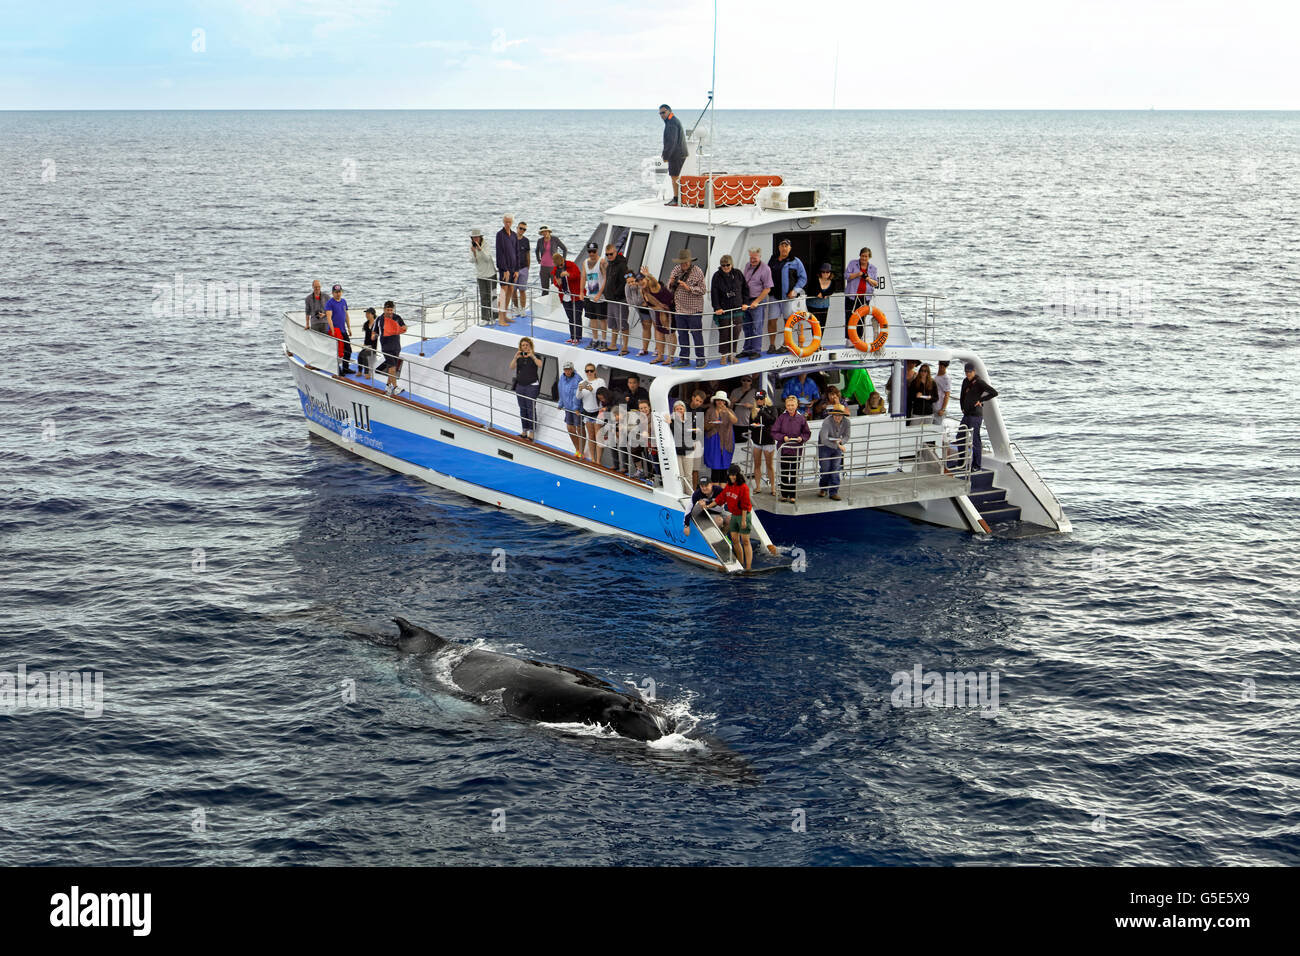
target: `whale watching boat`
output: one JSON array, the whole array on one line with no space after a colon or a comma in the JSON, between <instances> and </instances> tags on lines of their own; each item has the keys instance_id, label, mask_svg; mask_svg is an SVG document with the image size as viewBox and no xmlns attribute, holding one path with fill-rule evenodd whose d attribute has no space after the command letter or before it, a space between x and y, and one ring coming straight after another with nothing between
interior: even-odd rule
<instances>
[{"instance_id":1,"label":"whale watching boat","mask_svg":"<svg viewBox=\"0 0 1300 956\"><path fill-rule=\"evenodd\" d=\"M664 205L673 195L665 164L654 159L657 194L610 208L581 247L615 245L634 273L644 267L666 285L679 251L688 249L708 280L725 254L741 269L755 246L767 257L787 238L813 280L815 264L829 262L840 285L859 248L870 247L880 284L860 325L848 322L844 290L833 293L825 327L815 330L802 301L795 299L783 351L719 365L718 334L706 292L704 314L705 367L652 364L653 355L639 355L640 327L632 322L629 355L572 344L568 317L554 288L542 296L535 267L526 310L512 313L512 325L498 326L495 306L480 302L477 287L396 304L409 330L401 337L402 361L395 394L388 394L383 375L339 374L338 339L309 328L302 312L283 314L284 351L310 432L372 462L491 505L652 546L672 556L729 573L746 570L711 518L695 513L685 534L693 481L673 450L682 443L670 420L674 399L735 388L745 374L781 408L781 394L790 376L818 373L829 386L863 382L862 370L888 403L883 414L864 415L850 404L838 499L819 497L818 436L826 420L809 420L811 438L798 461L793 502L757 490L749 444L736 442L735 460L752 479L753 571L789 566L794 549L808 546L829 529L842 536L877 510L974 534L1070 531L1070 523L1054 495L1008 434L999 397L983 403L986 432L981 469L971 468L970 441L956 442L963 365L970 362L983 380L997 387L976 351L938 340L936 325L944 297L934 293L894 291L885 237L887 218L833 208L817 189L785 185L780 177L701 174L701 138L692 131L679 205ZM581 378L588 364L614 389L636 374L650 398L653 447L667 451L642 478L617 469L617 455L592 463L576 456L556 390L566 360ZM904 368L909 361L953 366L949 418L909 417ZM531 337L542 363L534 435L526 438L509 366L523 336ZM361 309L350 312L354 349L360 348ZM760 347L767 345L766 322L759 321Z\"/></svg>"}]
</instances>

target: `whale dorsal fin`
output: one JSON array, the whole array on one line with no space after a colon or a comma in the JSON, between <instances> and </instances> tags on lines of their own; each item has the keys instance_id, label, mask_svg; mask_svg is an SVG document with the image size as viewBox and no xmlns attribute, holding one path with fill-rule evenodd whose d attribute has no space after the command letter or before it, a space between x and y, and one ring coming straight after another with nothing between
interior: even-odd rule
<instances>
[{"instance_id":1,"label":"whale dorsal fin","mask_svg":"<svg viewBox=\"0 0 1300 956\"><path fill-rule=\"evenodd\" d=\"M394 622L398 625L400 632L398 642L398 649L404 653L426 653L438 650L447 643L444 639L422 627L412 624L402 617L394 617Z\"/></svg>"}]
</instances>

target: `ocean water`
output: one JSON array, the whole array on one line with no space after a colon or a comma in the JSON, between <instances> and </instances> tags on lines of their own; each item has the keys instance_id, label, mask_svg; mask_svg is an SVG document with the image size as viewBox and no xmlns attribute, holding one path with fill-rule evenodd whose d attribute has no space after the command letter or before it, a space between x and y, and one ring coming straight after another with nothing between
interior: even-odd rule
<instances>
[{"instance_id":1,"label":"ocean water","mask_svg":"<svg viewBox=\"0 0 1300 956\"><path fill-rule=\"evenodd\" d=\"M649 112L0 113L0 309L12 373L0 381L0 671L96 670L104 676L103 716L47 708L0 712L0 862L33 863L1275 864L1300 862L1300 748L1296 743L1300 524L1295 426L1300 295L1300 113L718 113L715 150L727 170L772 171L827 191L835 205L891 215L890 258L897 287L946 293L939 338L984 354L1012 434L1067 508L1073 535L979 539L882 515L857 537L805 541L807 572L738 580L696 570L618 542L496 511L365 463L307 434L280 348L278 312L298 309L312 278L342 282L353 305L438 293L470 280L463 236L508 211L577 244L612 204L644 193L641 159L657 152L661 123ZM703 753L526 725L452 696L388 646L396 613L458 640L588 669L620 683L653 680L659 697L713 741ZM999 709L891 707L892 675L915 669L998 674ZM257 288L261 318L167 312L177 277Z\"/></svg>"}]
</instances>

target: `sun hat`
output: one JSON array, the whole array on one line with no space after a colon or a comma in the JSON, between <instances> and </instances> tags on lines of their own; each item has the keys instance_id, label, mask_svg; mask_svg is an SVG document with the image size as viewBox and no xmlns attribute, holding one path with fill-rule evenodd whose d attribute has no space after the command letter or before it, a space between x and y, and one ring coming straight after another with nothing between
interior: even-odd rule
<instances>
[{"instance_id":1,"label":"sun hat","mask_svg":"<svg viewBox=\"0 0 1300 956\"><path fill-rule=\"evenodd\" d=\"M829 410L831 414L846 414L846 410L843 405L837 403L833 406Z\"/></svg>"},{"instance_id":2,"label":"sun hat","mask_svg":"<svg viewBox=\"0 0 1300 956\"><path fill-rule=\"evenodd\" d=\"M689 249L681 249L673 261L680 263L686 263L695 261L695 257L690 253Z\"/></svg>"},{"instance_id":3,"label":"sun hat","mask_svg":"<svg viewBox=\"0 0 1300 956\"><path fill-rule=\"evenodd\" d=\"M482 238L483 234L481 230L477 228L473 228L470 233L471 238Z\"/></svg>"},{"instance_id":4,"label":"sun hat","mask_svg":"<svg viewBox=\"0 0 1300 956\"><path fill-rule=\"evenodd\" d=\"M720 390L713 396L712 401L724 400L730 406L730 400L725 391Z\"/></svg>"}]
</instances>

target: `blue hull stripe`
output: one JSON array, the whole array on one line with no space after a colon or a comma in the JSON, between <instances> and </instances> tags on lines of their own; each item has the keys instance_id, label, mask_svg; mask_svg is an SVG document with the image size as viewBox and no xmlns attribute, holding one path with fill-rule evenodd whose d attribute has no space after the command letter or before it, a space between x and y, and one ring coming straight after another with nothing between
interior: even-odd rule
<instances>
[{"instance_id":1,"label":"blue hull stripe","mask_svg":"<svg viewBox=\"0 0 1300 956\"><path fill-rule=\"evenodd\" d=\"M379 422L372 415L383 407L382 402L371 405L370 431L355 430L350 432L356 443L399 459L484 488L524 499L656 542L661 542L700 555L716 563L716 556L698 534L687 536L682 532L683 511L600 486L566 478L498 456L493 457ZM305 417L343 436L351 424L347 410L336 409L342 421L322 409L299 387L299 395ZM504 449L518 455L522 450L503 442ZM467 426L447 423L448 430Z\"/></svg>"}]
</instances>

